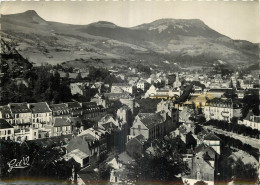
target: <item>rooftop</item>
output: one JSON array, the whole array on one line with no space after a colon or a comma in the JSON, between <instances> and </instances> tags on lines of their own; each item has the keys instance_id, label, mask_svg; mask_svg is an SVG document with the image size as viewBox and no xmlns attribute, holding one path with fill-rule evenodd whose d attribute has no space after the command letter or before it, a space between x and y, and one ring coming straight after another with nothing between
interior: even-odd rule
<instances>
[{"instance_id":1,"label":"rooftop","mask_svg":"<svg viewBox=\"0 0 260 185\"><path fill-rule=\"evenodd\" d=\"M140 121L142 121L142 122L148 129L152 128L157 125L164 122L164 120L162 116L158 113L155 113L151 115L147 117L146 117Z\"/></svg>"},{"instance_id":2,"label":"rooftop","mask_svg":"<svg viewBox=\"0 0 260 185\"><path fill-rule=\"evenodd\" d=\"M51 110L46 102L40 102L38 103L29 103L30 108L32 112L33 113L40 113L51 112Z\"/></svg>"},{"instance_id":3,"label":"rooftop","mask_svg":"<svg viewBox=\"0 0 260 185\"><path fill-rule=\"evenodd\" d=\"M8 123L5 119L0 119L0 129L4 129L13 128L13 126Z\"/></svg>"},{"instance_id":4,"label":"rooftop","mask_svg":"<svg viewBox=\"0 0 260 185\"><path fill-rule=\"evenodd\" d=\"M54 118L54 125L52 126L56 127L67 126L71 126L71 124L70 120L69 120L66 118L56 117L58 118Z\"/></svg>"},{"instance_id":5,"label":"rooftop","mask_svg":"<svg viewBox=\"0 0 260 185\"><path fill-rule=\"evenodd\" d=\"M31 111L27 105L27 103L10 103L8 104L13 114L14 113L31 113Z\"/></svg>"}]
</instances>

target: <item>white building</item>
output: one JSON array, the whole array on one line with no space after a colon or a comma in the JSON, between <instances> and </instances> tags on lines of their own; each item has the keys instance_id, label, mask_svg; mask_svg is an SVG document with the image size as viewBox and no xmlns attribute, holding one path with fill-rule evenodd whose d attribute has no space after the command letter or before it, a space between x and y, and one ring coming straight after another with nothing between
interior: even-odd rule
<instances>
[{"instance_id":1,"label":"white building","mask_svg":"<svg viewBox=\"0 0 260 185\"><path fill-rule=\"evenodd\" d=\"M232 118L238 118L242 116L242 110L238 104L233 103L231 99L224 100L218 99L213 99L206 103L205 107L204 108L204 114L207 121L212 119L221 120L229 122L231 122Z\"/></svg>"},{"instance_id":2,"label":"white building","mask_svg":"<svg viewBox=\"0 0 260 185\"><path fill-rule=\"evenodd\" d=\"M29 103L29 108L31 109L32 113L32 123L34 128L39 128L43 125L41 124L50 124L52 120L52 112L49 106L46 102L40 102L38 103Z\"/></svg>"},{"instance_id":3,"label":"white building","mask_svg":"<svg viewBox=\"0 0 260 185\"><path fill-rule=\"evenodd\" d=\"M241 121L240 119L238 122L238 124L242 124L248 127L251 127L252 129L256 129L260 131L260 116L255 116L251 110L250 110L246 117L247 118L243 118L245 119Z\"/></svg>"},{"instance_id":4,"label":"white building","mask_svg":"<svg viewBox=\"0 0 260 185\"><path fill-rule=\"evenodd\" d=\"M180 88L181 86L181 82L179 80L179 76L177 72L176 74L176 79L174 83L173 82L173 87L176 88Z\"/></svg>"},{"instance_id":5,"label":"white building","mask_svg":"<svg viewBox=\"0 0 260 185\"><path fill-rule=\"evenodd\" d=\"M149 84L147 84L149 83L144 80L139 80L137 83L137 89L142 89L144 91L147 89Z\"/></svg>"},{"instance_id":6,"label":"white building","mask_svg":"<svg viewBox=\"0 0 260 185\"><path fill-rule=\"evenodd\" d=\"M133 94L135 92L136 88L137 87L133 85L133 86L129 84L123 83L113 83L111 89L111 93L118 93L129 92L127 93Z\"/></svg>"}]
</instances>

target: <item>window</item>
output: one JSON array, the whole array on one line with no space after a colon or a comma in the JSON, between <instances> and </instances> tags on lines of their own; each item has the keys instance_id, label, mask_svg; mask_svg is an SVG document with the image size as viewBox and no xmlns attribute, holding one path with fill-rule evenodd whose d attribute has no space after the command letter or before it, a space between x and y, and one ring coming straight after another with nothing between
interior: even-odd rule
<instances>
[{"instance_id":1,"label":"window","mask_svg":"<svg viewBox=\"0 0 260 185\"><path fill-rule=\"evenodd\" d=\"M141 125L138 125L138 131L142 130L141 129Z\"/></svg>"},{"instance_id":2,"label":"window","mask_svg":"<svg viewBox=\"0 0 260 185\"><path fill-rule=\"evenodd\" d=\"M11 130L8 130L8 134L11 134Z\"/></svg>"}]
</instances>

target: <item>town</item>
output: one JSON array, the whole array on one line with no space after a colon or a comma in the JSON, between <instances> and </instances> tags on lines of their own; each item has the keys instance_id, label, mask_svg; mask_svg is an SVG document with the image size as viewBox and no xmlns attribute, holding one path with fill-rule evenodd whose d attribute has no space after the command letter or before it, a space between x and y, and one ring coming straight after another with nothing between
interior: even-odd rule
<instances>
[{"instance_id":1,"label":"town","mask_svg":"<svg viewBox=\"0 0 260 185\"><path fill-rule=\"evenodd\" d=\"M1 63L1 99L0 113L1 179L7 179L27 177L52 179L59 183L68 182L74 184L102 184L106 183L129 184L152 182L158 182L176 184L220 184L234 182L245 184L256 183L258 179L260 139L259 94L259 66L246 66L232 70L225 67L219 59L213 66L190 70L185 68L179 68L175 71L147 66L143 63L137 61L132 66L120 65L103 68L90 66L83 68L52 65L32 66L25 62L21 64L10 62L10 55L19 56L17 60L22 60L17 51L13 50L3 39L1 44L5 46L2 50L2 56L10 63ZM21 160L26 157L28 161L23 168L12 168L11 172L6 164L14 159Z\"/></svg>"}]
</instances>

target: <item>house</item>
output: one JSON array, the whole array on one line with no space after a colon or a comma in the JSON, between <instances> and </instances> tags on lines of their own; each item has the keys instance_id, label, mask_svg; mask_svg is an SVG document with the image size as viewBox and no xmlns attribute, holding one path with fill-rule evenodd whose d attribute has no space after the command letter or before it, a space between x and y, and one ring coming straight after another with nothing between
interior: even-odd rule
<instances>
[{"instance_id":1,"label":"house","mask_svg":"<svg viewBox=\"0 0 260 185\"><path fill-rule=\"evenodd\" d=\"M252 81L250 80L241 80L240 83L240 87L243 89L249 89L253 88L254 85Z\"/></svg>"},{"instance_id":2,"label":"house","mask_svg":"<svg viewBox=\"0 0 260 185\"><path fill-rule=\"evenodd\" d=\"M13 139L14 137L14 127L4 119L2 117L0 120L0 139L9 140L9 139Z\"/></svg>"},{"instance_id":3,"label":"house","mask_svg":"<svg viewBox=\"0 0 260 185\"><path fill-rule=\"evenodd\" d=\"M121 92L123 93L104 93L105 98L109 100L119 100L123 98L125 99L128 98L132 98L132 97L129 93L125 92Z\"/></svg>"},{"instance_id":4,"label":"house","mask_svg":"<svg viewBox=\"0 0 260 185\"><path fill-rule=\"evenodd\" d=\"M103 84L103 82L96 82L90 85L91 90L92 89L96 89L97 91L97 92L101 93L101 88Z\"/></svg>"},{"instance_id":5,"label":"house","mask_svg":"<svg viewBox=\"0 0 260 185\"><path fill-rule=\"evenodd\" d=\"M256 129L260 131L260 116L253 115L255 114L251 111L253 110L250 110L247 115L243 120L238 120L238 124L242 124L253 129Z\"/></svg>"},{"instance_id":6,"label":"house","mask_svg":"<svg viewBox=\"0 0 260 185\"><path fill-rule=\"evenodd\" d=\"M165 120L165 128L166 133L169 133L174 130L179 119L178 117L179 115L178 110L174 108L173 102L167 100L167 101L162 100L162 101L157 104L157 111L155 112L160 112L161 116L163 116Z\"/></svg>"},{"instance_id":7,"label":"house","mask_svg":"<svg viewBox=\"0 0 260 185\"><path fill-rule=\"evenodd\" d=\"M219 137L218 137L213 133L211 132L204 136L204 140L203 142L207 145L211 147L220 155L220 141L221 141Z\"/></svg>"},{"instance_id":8,"label":"house","mask_svg":"<svg viewBox=\"0 0 260 185\"><path fill-rule=\"evenodd\" d=\"M153 85L152 84L145 94L145 98L147 98L151 96L155 96L156 94L156 90L157 90L155 86Z\"/></svg>"},{"instance_id":9,"label":"house","mask_svg":"<svg viewBox=\"0 0 260 185\"><path fill-rule=\"evenodd\" d=\"M140 90L146 91L148 89L149 85L147 81L143 80L139 80L136 85L137 87L137 89L142 89Z\"/></svg>"},{"instance_id":10,"label":"house","mask_svg":"<svg viewBox=\"0 0 260 185\"><path fill-rule=\"evenodd\" d=\"M69 117L70 115L70 109L69 109L67 104L66 103L62 103L60 104L54 104L50 105L50 110L51 108L53 117Z\"/></svg>"},{"instance_id":11,"label":"house","mask_svg":"<svg viewBox=\"0 0 260 185\"><path fill-rule=\"evenodd\" d=\"M174 99L176 95L179 96L180 96L181 91L177 90L169 89L156 89L155 95L151 95L150 98L155 99Z\"/></svg>"},{"instance_id":12,"label":"house","mask_svg":"<svg viewBox=\"0 0 260 185\"><path fill-rule=\"evenodd\" d=\"M53 118L53 125L52 136L56 136L67 135L72 133L72 126L71 122L69 118L58 117L54 117L56 118Z\"/></svg>"},{"instance_id":13,"label":"house","mask_svg":"<svg viewBox=\"0 0 260 185\"><path fill-rule=\"evenodd\" d=\"M2 118L6 120L9 124L13 125L13 117L10 107L7 105L3 105L5 106L1 106L0 109L0 118Z\"/></svg>"},{"instance_id":14,"label":"house","mask_svg":"<svg viewBox=\"0 0 260 185\"><path fill-rule=\"evenodd\" d=\"M203 157L203 155L207 154L208 155L213 159L215 159L219 157L219 154L210 146L204 143L201 143L203 144L199 144L194 150L194 153L196 156Z\"/></svg>"},{"instance_id":15,"label":"house","mask_svg":"<svg viewBox=\"0 0 260 185\"><path fill-rule=\"evenodd\" d=\"M144 151L144 148L143 147L146 140L143 135L138 135L131 139L126 143L126 151L129 156L133 158L140 157L141 157Z\"/></svg>"},{"instance_id":16,"label":"house","mask_svg":"<svg viewBox=\"0 0 260 185\"><path fill-rule=\"evenodd\" d=\"M84 96L86 95L86 87L89 86L89 82L78 82L76 83L70 83L70 86L71 94L74 95L78 94Z\"/></svg>"},{"instance_id":17,"label":"house","mask_svg":"<svg viewBox=\"0 0 260 185\"><path fill-rule=\"evenodd\" d=\"M120 126L121 128L124 125L129 125L133 123L131 123L132 121L132 114L131 109L126 105L124 105L118 109L117 112L117 119Z\"/></svg>"},{"instance_id":18,"label":"house","mask_svg":"<svg viewBox=\"0 0 260 185\"><path fill-rule=\"evenodd\" d=\"M77 135L79 136L83 136L87 134L89 134L96 138L98 140L99 144L99 155L102 156L106 154L110 149L111 145L110 147L110 134L107 132L101 129L95 128L97 129L91 128L88 129L83 131L79 134Z\"/></svg>"},{"instance_id":19,"label":"house","mask_svg":"<svg viewBox=\"0 0 260 185\"><path fill-rule=\"evenodd\" d=\"M96 104L98 103L94 102L83 102L82 105L83 114L82 116L82 120L90 120L96 122L101 119L105 114L106 116L106 109L102 106Z\"/></svg>"},{"instance_id":20,"label":"house","mask_svg":"<svg viewBox=\"0 0 260 185\"><path fill-rule=\"evenodd\" d=\"M31 109L32 113L32 120L33 128L40 128L44 125L42 124L46 124L50 125L52 120L52 112L49 106L46 102L41 102L37 103L29 103L29 108Z\"/></svg>"},{"instance_id":21,"label":"house","mask_svg":"<svg viewBox=\"0 0 260 185\"><path fill-rule=\"evenodd\" d=\"M214 159L205 154L204 156L200 157L201 156L196 156L192 157L192 159L187 161L188 165L188 166L190 169L190 174L186 175L185 175L182 177L184 182L186 182L190 184L193 184L197 182L198 181L203 181L207 183L209 185L214 185L214 176L215 170Z\"/></svg>"},{"instance_id":22,"label":"house","mask_svg":"<svg viewBox=\"0 0 260 185\"><path fill-rule=\"evenodd\" d=\"M140 135L140 134L144 136L146 140L151 139L155 139L161 137L163 137L165 134L165 129L164 118L159 114L161 113L147 113L149 114L139 116L138 115L134 121L133 125L130 130L130 135L135 136Z\"/></svg>"},{"instance_id":23,"label":"house","mask_svg":"<svg viewBox=\"0 0 260 185\"><path fill-rule=\"evenodd\" d=\"M16 129L14 132L15 137L15 141L19 142L29 140L34 140L39 139L39 133L40 129L36 128L26 128L22 129Z\"/></svg>"},{"instance_id":24,"label":"house","mask_svg":"<svg viewBox=\"0 0 260 185\"><path fill-rule=\"evenodd\" d=\"M80 133L84 130L84 126L80 117L71 117L67 119L71 120L70 121L72 126L72 131L78 131L76 132Z\"/></svg>"},{"instance_id":25,"label":"house","mask_svg":"<svg viewBox=\"0 0 260 185\"><path fill-rule=\"evenodd\" d=\"M242 112L241 105L233 102L232 99L228 99L224 100L215 98L216 99L209 100L206 104L204 108L204 114L207 121L211 120L212 119L221 120L229 122L231 122L232 118L239 118L242 116Z\"/></svg>"},{"instance_id":26,"label":"house","mask_svg":"<svg viewBox=\"0 0 260 185\"><path fill-rule=\"evenodd\" d=\"M87 133L87 134L74 137L69 143L67 147L67 152L69 153L77 149L86 154L89 158L89 162L90 164L94 162L98 159L99 153L99 143L98 139L93 136L92 135Z\"/></svg>"},{"instance_id":27,"label":"house","mask_svg":"<svg viewBox=\"0 0 260 185\"><path fill-rule=\"evenodd\" d=\"M98 128L100 128L109 132L115 128L119 128L119 124L113 117L113 115L108 114L106 115L99 120L97 126L98 124Z\"/></svg>"},{"instance_id":28,"label":"house","mask_svg":"<svg viewBox=\"0 0 260 185\"><path fill-rule=\"evenodd\" d=\"M65 159L65 161L68 161L73 158L76 162L80 164L80 167L83 167L89 164L89 156L85 153L78 149L75 149L68 153L63 156L63 159Z\"/></svg>"},{"instance_id":29,"label":"house","mask_svg":"<svg viewBox=\"0 0 260 185\"><path fill-rule=\"evenodd\" d=\"M98 105L100 105L104 107L105 108L107 108L107 102L104 95L99 93L97 93L92 99L91 97L91 102L94 102Z\"/></svg>"},{"instance_id":30,"label":"house","mask_svg":"<svg viewBox=\"0 0 260 185\"><path fill-rule=\"evenodd\" d=\"M82 108L82 104L78 102L69 102L67 103L66 103L69 110L71 116L74 117L78 116L82 116L83 113Z\"/></svg>"},{"instance_id":31,"label":"house","mask_svg":"<svg viewBox=\"0 0 260 185\"><path fill-rule=\"evenodd\" d=\"M133 85L133 86L129 84L125 83L113 83L111 89L111 93L120 93L127 92L131 94L133 94L136 90L136 86Z\"/></svg>"},{"instance_id":32,"label":"house","mask_svg":"<svg viewBox=\"0 0 260 185\"><path fill-rule=\"evenodd\" d=\"M12 116L12 124L15 125L15 128L29 128L31 124L32 120L32 112L29 106L29 104L25 103L9 103L8 106L10 109Z\"/></svg>"}]
</instances>

